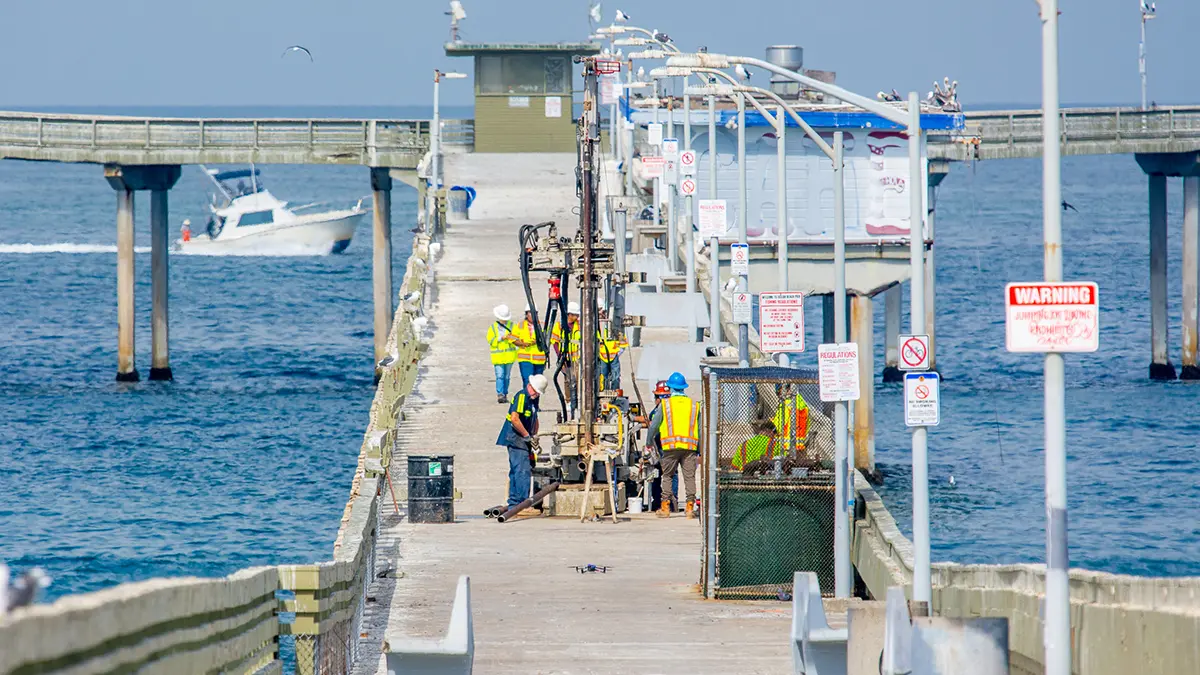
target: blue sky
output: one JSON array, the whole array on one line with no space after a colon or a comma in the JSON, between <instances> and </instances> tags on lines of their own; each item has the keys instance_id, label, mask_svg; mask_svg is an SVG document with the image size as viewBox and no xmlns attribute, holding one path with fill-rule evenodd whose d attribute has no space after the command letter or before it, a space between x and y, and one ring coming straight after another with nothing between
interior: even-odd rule
<instances>
[{"instance_id":1,"label":"blue sky","mask_svg":"<svg viewBox=\"0 0 1200 675\"><path fill-rule=\"evenodd\" d=\"M429 102L432 67L470 69L469 59L447 59L440 47L447 37L446 3L439 0L43 0L0 3L0 24L6 27L0 46L0 107L7 105L423 105ZM932 79L947 76L960 81L960 96L967 102L1037 102L1040 98L1040 30L1035 0L689 0L603 0L606 22L618 7L632 15L635 24L668 32L684 50L705 44L710 50L761 56L766 45L791 42L805 47L805 67L837 70L839 84L869 95L881 89L928 91ZM1062 100L1075 103L1136 102L1139 96L1137 66L1138 0L1062 0ZM463 0L469 14L462 31L467 41L578 40L587 35L587 0ZM1200 71L1189 59L1190 29L1200 24L1200 1L1163 0L1149 30L1150 97L1162 103L1200 102ZM443 102L449 105L470 103L470 83L454 82L445 87ZM316 54L315 64L299 57L279 58L284 47L298 42Z\"/></svg>"}]
</instances>

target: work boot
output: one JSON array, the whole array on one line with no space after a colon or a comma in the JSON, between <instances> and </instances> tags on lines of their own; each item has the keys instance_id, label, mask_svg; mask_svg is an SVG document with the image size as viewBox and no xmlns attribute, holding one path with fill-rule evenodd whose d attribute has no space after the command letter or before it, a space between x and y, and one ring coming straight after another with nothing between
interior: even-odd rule
<instances>
[{"instance_id":1,"label":"work boot","mask_svg":"<svg viewBox=\"0 0 1200 675\"><path fill-rule=\"evenodd\" d=\"M685 507L685 517L688 519L692 519L696 517L694 505L694 500L687 500Z\"/></svg>"},{"instance_id":2,"label":"work boot","mask_svg":"<svg viewBox=\"0 0 1200 675\"><path fill-rule=\"evenodd\" d=\"M499 395L498 393L497 398L497 402L503 404L508 403L507 397L504 395Z\"/></svg>"},{"instance_id":3,"label":"work boot","mask_svg":"<svg viewBox=\"0 0 1200 675\"><path fill-rule=\"evenodd\" d=\"M671 513L671 504L669 499L663 499L660 509L657 515L660 517L665 518L670 517Z\"/></svg>"}]
</instances>

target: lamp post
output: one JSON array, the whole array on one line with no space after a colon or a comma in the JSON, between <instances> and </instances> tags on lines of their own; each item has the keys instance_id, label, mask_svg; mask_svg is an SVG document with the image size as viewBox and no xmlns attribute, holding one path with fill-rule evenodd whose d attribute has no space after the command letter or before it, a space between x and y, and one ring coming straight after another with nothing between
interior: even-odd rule
<instances>
[{"instance_id":1,"label":"lamp post","mask_svg":"<svg viewBox=\"0 0 1200 675\"><path fill-rule=\"evenodd\" d=\"M1139 0L1141 23L1141 30L1139 46L1139 70L1141 89L1141 110L1147 110L1147 94L1146 53L1145 45L1146 39L1146 22L1156 17L1156 6L1154 2L1147 3L1146 0Z\"/></svg>"},{"instance_id":2,"label":"lamp post","mask_svg":"<svg viewBox=\"0 0 1200 675\"><path fill-rule=\"evenodd\" d=\"M433 115L431 139L431 161L430 182L431 188L427 197L427 220L434 217L436 206L436 194L442 183L441 168L441 132L440 109L440 83L442 79L463 79L467 77L465 73L453 72L448 73L435 69L434 73L433 104Z\"/></svg>"}]
</instances>

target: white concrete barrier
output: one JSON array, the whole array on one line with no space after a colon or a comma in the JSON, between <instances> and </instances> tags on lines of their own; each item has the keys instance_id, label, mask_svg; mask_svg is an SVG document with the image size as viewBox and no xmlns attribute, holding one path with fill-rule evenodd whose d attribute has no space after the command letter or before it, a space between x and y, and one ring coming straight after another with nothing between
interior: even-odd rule
<instances>
[{"instance_id":1,"label":"white concrete barrier","mask_svg":"<svg viewBox=\"0 0 1200 675\"><path fill-rule=\"evenodd\" d=\"M471 675L473 668L474 644L473 621L471 609L469 577L464 575L459 580L449 625L445 637L440 639L419 639L396 635L388 635L385 640L386 662L388 675Z\"/></svg>"},{"instance_id":2,"label":"white concrete barrier","mask_svg":"<svg viewBox=\"0 0 1200 675\"><path fill-rule=\"evenodd\" d=\"M830 629L825 613L816 573L796 571L794 575L793 594L793 616L791 633L793 657L793 672L797 675L846 675L848 629Z\"/></svg>"}]
</instances>

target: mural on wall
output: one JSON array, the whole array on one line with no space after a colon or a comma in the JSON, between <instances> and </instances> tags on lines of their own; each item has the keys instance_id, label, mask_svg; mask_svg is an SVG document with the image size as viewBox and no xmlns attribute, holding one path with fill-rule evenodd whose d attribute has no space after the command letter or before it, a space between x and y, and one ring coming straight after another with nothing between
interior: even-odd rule
<instances>
[{"instance_id":1,"label":"mural on wall","mask_svg":"<svg viewBox=\"0 0 1200 675\"><path fill-rule=\"evenodd\" d=\"M845 158L845 205L847 241L894 241L907 238L910 231L908 140L904 132L855 129L844 132ZM789 241L833 241L833 164L801 129L790 126L787 131L787 236ZM746 156L747 182L747 233L750 240L777 240L779 231L777 204L778 140L773 128L764 126L747 126ZM730 229L723 241L736 239L739 214L736 131L722 127L717 130L717 171L718 197L728 201ZM706 127L694 128L692 147L698 151L698 185L708 186L708 135ZM818 130L825 141L832 143L833 131Z\"/></svg>"}]
</instances>

